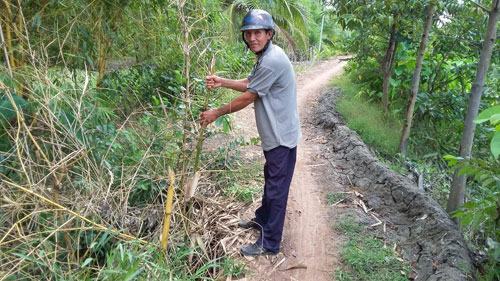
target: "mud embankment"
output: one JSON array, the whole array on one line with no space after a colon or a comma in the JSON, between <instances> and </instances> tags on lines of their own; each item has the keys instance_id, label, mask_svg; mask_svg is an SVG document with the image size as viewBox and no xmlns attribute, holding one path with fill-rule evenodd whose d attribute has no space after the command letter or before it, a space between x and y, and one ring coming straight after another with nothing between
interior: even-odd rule
<instances>
[{"instance_id":1,"label":"mud embankment","mask_svg":"<svg viewBox=\"0 0 500 281\"><path fill-rule=\"evenodd\" d=\"M347 127L333 106L339 90L328 90L320 99L314 117L316 125L322 126L328 136L329 146L334 151L332 160L335 166L342 167L338 172L346 177L358 190L363 192L367 206L380 215L387 224L388 234L401 249L401 254L404 259L409 261L416 272L416 280L440 280L444 281L473 280L472 273L472 265L468 249L462 235L455 224L450 219L446 212L429 196L418 190L417 185L405 177L389 169L374 156L356 133Z\"/></svg>"}]
</instances>

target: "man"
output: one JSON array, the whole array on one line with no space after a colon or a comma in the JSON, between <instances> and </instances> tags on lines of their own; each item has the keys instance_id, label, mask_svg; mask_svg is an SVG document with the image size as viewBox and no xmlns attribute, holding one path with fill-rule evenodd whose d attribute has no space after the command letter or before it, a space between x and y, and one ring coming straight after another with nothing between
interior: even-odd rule
<instances>
[{"instance_id":1,"label":"man","mask_svg":"<svg viewBox=\"0 0 500 281\"><path fill-rule=\"evenodd\" d=\"M279 252L285 217L288 194L296 160L296 147L301 136L297 107L295 75L289 59L281 48L272 44L272 39L274 35L274 23L270 14L262 10L252 10L244 17L241 29L244 42L257 57L257 61L251 73L247 78L240 80L232 80L212 75L206 77L206 85L209 90L223 86L243 93L229 103L219 108L202 112L200 116L200 122L203 127L216 120L220 116L241 110L250 104L254 103L256 122L266 161L264 168L265 187L261 205L255 212L255 218L249 221L240 222L239 226L245 228L255 228L261 231L259 238L254 244L246 245L241 248L241 254L251 256L274 254Z\"/></svg>"}]
</instances>

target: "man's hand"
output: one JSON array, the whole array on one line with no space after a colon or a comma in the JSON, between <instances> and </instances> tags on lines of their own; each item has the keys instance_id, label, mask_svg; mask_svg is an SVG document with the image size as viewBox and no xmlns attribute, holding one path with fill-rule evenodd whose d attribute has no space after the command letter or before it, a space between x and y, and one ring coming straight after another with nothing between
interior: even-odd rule
<instances>
[{"instance_id":1,"label":"man's hand","mask_svg":"<svg viewBox=\"0 0 500 281\"><path fill-rule=\"evenodd\" d=\"M208 75L210 76L206 76L205 84L206 84L207 89L211 90L212 89L218 88L222 86L222 78L215 75Z\"/></svg>"},{"instance_id":2,"label":"man's hand","mask_svg":"<svg viewBox=\"0 0 500 281\"><path fill-rule=\"evenodd\" d=\"M246 91L239 96L232 100L231 102L216 109L205 111L200 114L200 124L205 127L216 120L220 116L238 111L244 108L253 102L258 99L258 95L250 92Z\"/></svg>"},{"instance_id":3,"label":"man's hand","mask_svg":"<svg viewBox=\"0 0 500 281\"><path fill-rule=\"evenodd\" d=\"M217 109L215 109L211 110L205 111L200 114L200 123L202 127L206 127L207 126L211 123L213 122L220 116Z\"/></svg>"}]
</instances>

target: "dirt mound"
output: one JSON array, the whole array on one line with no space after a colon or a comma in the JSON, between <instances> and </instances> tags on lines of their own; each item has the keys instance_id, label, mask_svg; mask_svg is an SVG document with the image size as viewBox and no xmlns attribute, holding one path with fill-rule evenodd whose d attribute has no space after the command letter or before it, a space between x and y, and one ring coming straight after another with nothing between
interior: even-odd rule
<instances>
[{"instance_id":1,"label":"dirt mound","mask_svg":"<svg viewBox=\"0 0 500 281\"><path fill-rule=\"evenodd\" d=\"M358 189L364 192L367 205L384 218L396 243L401 247L401 253L403 258L409 261L417 272L416 280L444 280L449 281L472 280L472 265L468 249L461 233L443 209L432 198L418 190L416 185L407 178L394 172L381 163L361 140L357 134L346 126L333 106L339 90L329 90L320 99L314 116L316 124L323 127L327 131L328 138L335 155L334 160L335 164L344 167L345 175Z\"/></svg>"}]
</instances>

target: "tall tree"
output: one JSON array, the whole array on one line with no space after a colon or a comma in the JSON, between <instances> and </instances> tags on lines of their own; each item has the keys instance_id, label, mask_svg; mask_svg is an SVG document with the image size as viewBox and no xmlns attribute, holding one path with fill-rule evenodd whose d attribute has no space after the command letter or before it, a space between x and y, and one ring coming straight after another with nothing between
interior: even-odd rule
<instances>
[{"instance_id":1,"label":"tall tree","mask_svg":"<svg viewBox=\"0 0 500 281\"><path fill-rule=\"evenodd\" d=\"M465 159L470 159L476 125L474 121L478 113L486 75L490 62L496 38L496 34L500 0L492 0L491 10L487 11L489 15L486 32L482 48L474 82L472 86L471 93L469 98L468 107L464 124L464 129L460 145L460 156ZM466 176L457 171L455 171L451 185L451 189L447 205L447 211L450 213L455 211L464 203L465 195Z\"/></svg>"},{"instance_id":2,"label":"tall tree","mask_svg":"<svg viewBox=\"0 0 500 281\"><path fill-rule=\"evenodd\" d=\"M406 114L406 118L402 133L399 147L401 154L406 155L408 142L409 137L412 124L415 105L417 96L419 89L421 73L424 55L428 40L430 31L432 24L432 20L435 10L435 4L431 2L428 5L426 11L426 18L424 23L424 27L417 55L416 62L416 66L413 74L411 90L411 96L408 103Z\"/></svg>"}]
</instances>

